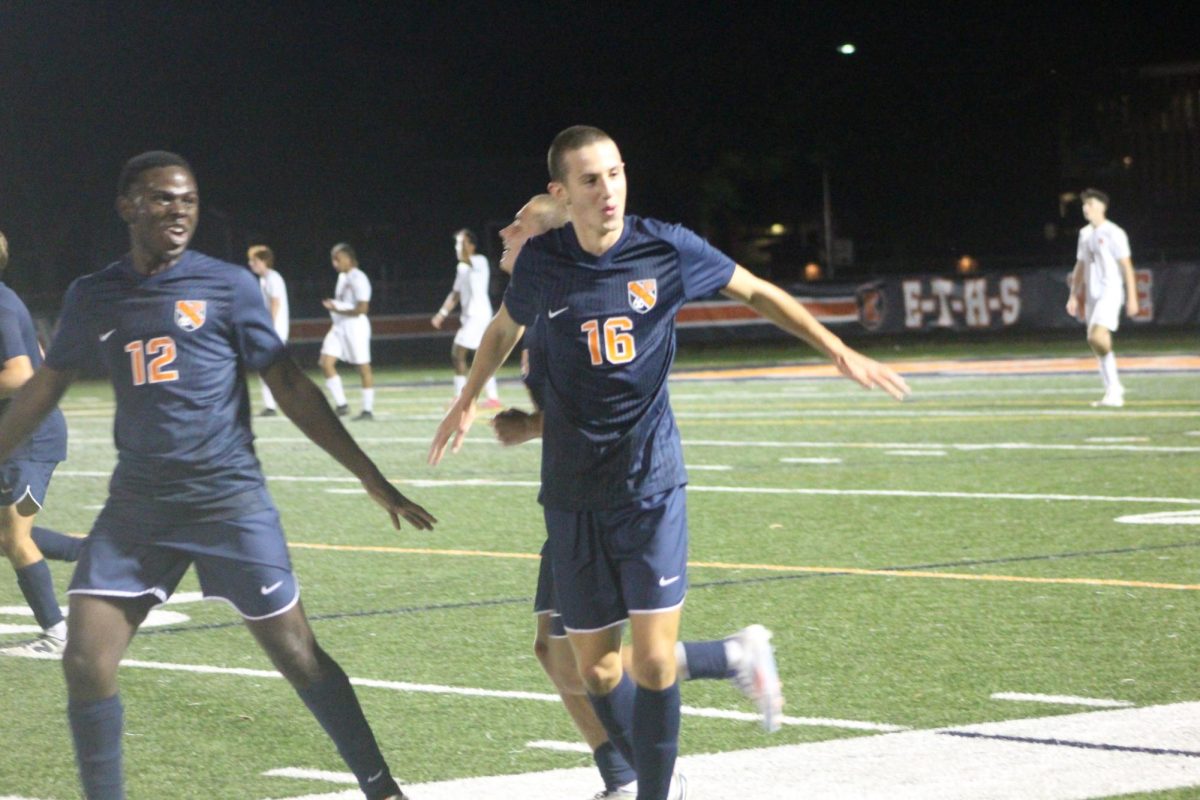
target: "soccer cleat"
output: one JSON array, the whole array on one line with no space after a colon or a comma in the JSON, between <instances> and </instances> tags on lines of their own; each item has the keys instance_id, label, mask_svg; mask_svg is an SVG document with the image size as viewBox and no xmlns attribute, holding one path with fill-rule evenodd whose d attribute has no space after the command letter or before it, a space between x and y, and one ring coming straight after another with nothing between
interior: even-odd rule
<instances>
[{"instance_id":1,"label":"soccer cleat","mask_svg":"<svg viewBox=\"0 0 1200 800\"><path fill-rule=\"evenodd\" d=\"M683 774L675 772L670 785L667 797L668 800L686 800L687 794L687 781Z\"/></svg>"},{"instance_id":2,"label":"soccer cleat","mask_svg":"<svg viewBox=\"0 0 1200 800\"><path fill-rule=\"evenodd\" d=\"M374 417L372 411L364 410L359 414L353 417L353 421L373 421Z\"/></svg>"},{"instance_id":3,"label":"soccer cleat","mask_svg":"<svg viewBox=\"0 0 1200 800\"><path fill-rule=\"evenodd\" d=\"M336 407L336 412L339 417L346 417L349 413L349 405L340 405Z\"/></svg>"},{"instance_id":4,"label":"soccer cleat","mask_svg":"<svg viewBox=\"0 0 1200 800\"><path fill-rule=\"evenodd\" d=\"M592 800L618 800L621 798L636 798L636 782L623 787L619 787L615 789L602 791L593 796Z\"/></svg>"},{"instance_id":5,"label":"soccer cleat","mask_svg":"<svg viewBox=\"0 0 1200 800\"><path fill-rule=\"evenodd\" d=\"M1092 402L1091 407L1103 407L1120 408L1124 406L1124 388L1108 389L1101 400Z\"/></svg>"},{"instance_id":6,"label":"soccer cleat","mask_svg":"<svg viewBox=\"0 0 1200 800\"><path fill-rule=\"evenodd\" d=\"M483 409L491 410L502 409L504 406L502 402L497 398L488 398L479 405Z\"/></svg>"},{"instance_id":7,"label":"soccer cleat","mask_svg":"<svg viewBox=\"0 0 1200 800\"><path fill-rule=\"evenodd\" d=\"M40 658L60 658L65 650L66 640L54 636L48 633L43 633L35 640L10 647L0 649L0 653L5 655Z\"/></svg>"},{"instance_id":8,"label":"soccer cleat","mask_svg":"<svg viewBox=\"0 0 1200 800\"><path fill-rule=\"evenodd\" d=\"M770 643L772 633L762 625L754 624L742 629L731 637L741 646L742 656L735 675L731 679L747 698L756 703L761 714L763 728L769 733L777 731L781 726L780 718L784 702L773 649Z\"/></svg>"},{"instance_id":9,"label":"soccer cleat","mask_svg":"<svg viewBox=\"0 0 1200 800\"><path fill-rule=\"evenodd\" d=\"M257 415L260 417L273 417L278 415L277 409L273 408L265 408Z\"/></svg>"}]
</instances>

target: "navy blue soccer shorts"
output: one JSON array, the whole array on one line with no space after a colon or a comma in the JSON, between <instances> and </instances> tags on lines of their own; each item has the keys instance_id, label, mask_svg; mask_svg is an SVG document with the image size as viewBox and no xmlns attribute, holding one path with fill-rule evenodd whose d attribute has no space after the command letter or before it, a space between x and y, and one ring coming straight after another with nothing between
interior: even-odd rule
<instances>
[{"instance_id":1,"label":"navy blue soccer shorts","mask_svg":"<svg viewBox=\"0 0 1200 800\"><path fill-rule=\"evenodd\" d=\"M101 514L83 547L67 593L125 598L152 597L161 603L169 599L189 566L194 564L204 598L228 601L248 621L277 616L292 608L299 601L299 587L293 572L277 510L270 508L228 520L186 523L158 528L115 523Z\"/></svg>"},{"instance_id":2,"label":"navy blue soccer shorts","mask_svg":"<svg viewBox=\"0 0 1200 800\"><path fill-rule=\"evenodd\" d=\"M572 511L544 508L553 573L556 605L567 631L589 632L602 630L624 622L630 614L664 612L682 606L687 590L687 548L686 491L680 486L618 508L594 511Z\"/></svg>"},{"instance_id":3,"label":"navy blue soccer shorts","mask_svg":"<svg viewBox=\"0 0 1200 800\"><path fill-rule=\"evenodd\" d=\"M0 463L0 507L18 505L22 506L17 510L27 516L33 515L23 513L30 504L37 507L31 510L35 513L42 508L50 481L58 462L18 460L14 459Z\"/></svg>"},{"instance_id":4,"label":"navy blue soccer shorts","mask_svg":"<svg viewBox=\"0 0 1200 800\"><path fill-rule=\"evenodd\" d=\"M554 582L550 556L548 551L549 545L548 540L542 547L538 579L534 600L534 616L549 615L549 637L554 638L565 638L567 634L563 623L561 614L557 611L557 602L555 598Z\"/></svg>"}]
</instances>

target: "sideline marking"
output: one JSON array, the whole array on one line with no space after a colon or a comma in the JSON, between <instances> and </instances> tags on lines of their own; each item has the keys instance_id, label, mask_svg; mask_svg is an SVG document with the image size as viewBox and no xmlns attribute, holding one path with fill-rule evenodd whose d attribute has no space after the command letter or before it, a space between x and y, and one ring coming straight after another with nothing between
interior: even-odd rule
<instances>
[{"instance_id":1,"label":"sideline marking","mask_svg":"<svg viewBox=\"0 0 1200 800\"><path fill-rule=\"evenodd\" d=\"M947 451L943 450L923 449L899 449L897 450L890 450L884 451L885 455L898 456L914 456L923 457L930 456L939 457L947 455Z\"/></svg>"},{"instance_id":2,"label":"sideline marking","mask_svg":"<svg viewBox=\"0 0 1200 800\"><path fill-rule=\"evenodd\" d=\"M1181 525L1200 525L1200 509L1172 512L1160 512L1122 516L1115 518L1116 522L1128 524Z\"/></svg>"},{"instance_id":3,"label":"sideline marking","mask_svg":"<svg viewBox=\"0 0 1200 800\"><path fill-rule=\"evenodd\" d=\"M1148 442L1150 437L1140 436L1123 436L1102 437L1098 436L1096 437L1088 437L1084 440L1090 443L1125 443Z\"/></svg>"},{"instance_id":4,"label":"sideline marking","mask_svg":"<svg viewBox=\"0 0 1200 800\"><path fill-rule=\"evenodd\" d=\"M1017 576L1013 575L971 574L914 570L758 564L750 563L688 561L688 567L739 570L747 570L883 577L927 578L948 580L1092 586L1198 591L1200 584L1181 584L1137 581L1119 579ZM369 546L290 542L288 547L300 549L444 556L472 556L503 559L540 560L540 554L496 551L446 550L431 548L406 548L387 546Z\"/></svg>"},{"instance_id":5,"label":"sideline marking","mask_svg":"<svg viewBox=\"0 0 1200 800\"><path fill-rule=\"evenodd\" d=\"M1013 692L998 692L990 695L990 699L1024 702L1037 702L1041 703L1075 705L1100 708L1126 708L1136 706L1132 702L1110 699L1090 698L1066 695L1033 694Z\"/></svg>"},{"instance_id":6,"label":"sideline marking","mask_svg":"<svg viewBox=\"0 0 1200 800\"><path fill-rule=\"evenodd\" d=\"M562 698L557 694L510 690L494 690L350 677L351 685L403 692L523 700L560 703ZM191 664L124 659L119 664L123 667L270 679L283 679L278 671ZM909 729L905 726L865 721L815 717L799 717L784 715L779 718L784 725L834 728L878 732L896 732ZM683 705L680 710L684 715L758 723L762 717L759 713ZM38 656L14 656L9 657L38 659Z\"/></svg>"},{"instance_id":7,"label":"sideline marking","mask_svg":"<svg viewBox=\"0 0 1200 800\"><path fill-rule=\"evenodd\" d=\"M586 743L580 742L571 742L544 740L536 740L525 743L527 748L536 749L543 749L564 752L573 752L591 755L592 751Z\"/></svg>"},{"instance_id":8,"label":"sideline marking","mask_svg":"<svg viewBox=\"0 0 1200 800\"><path fill-rule=\"evenodd\" d=\"M283 777L307 780L322 781L357 786L357 779L352 773L300 768L286 767L266 771L260 774L269 777Z\"/></svg>"},{"instance_id":9,"label":"sideline marking","mask_svg":"<svg viewBox=\"0 0 1200 800\"><path fill-rule=\"evenodd\" d=\"M992 734L965 731L948 730L937 732L942 735L1031 744L1040 744L1053 746L1100 750L1112 752L1120 752L1200 758L1200 751L1145 747L1126 746L1048 738L1041 738Z\"/></svg>"},{"instance_id":10,"label":"sideline marking","mask_svg":"<svg viewBox=\"0 0 1200 800\"><path fill-rule=\"evenodd\" d=\"M778 460L782 463L799 464L838 464L843 463L843 459L835 457L814 457L810 458L800 457L783 457Z\"/></svg>"}]
</instances>

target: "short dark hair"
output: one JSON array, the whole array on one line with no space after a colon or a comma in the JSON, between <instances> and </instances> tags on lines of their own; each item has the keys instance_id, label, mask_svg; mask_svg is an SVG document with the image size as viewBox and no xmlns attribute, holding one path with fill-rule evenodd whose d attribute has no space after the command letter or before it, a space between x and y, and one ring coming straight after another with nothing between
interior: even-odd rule
<instances>
[{"instance_id":1,"label":"short dark hair","mask_svg":"<svg viewBox=\"0 0 1200 800\"><path fill-rule=\"evenodd\" d=\"M355 251L349 243L344 242L340 242L331 247L331 257L339 252L345 252L350 258L352 262L356 265L358 264L358 259Z\"/></svg>"},{"instance_id":2,"label":"short dark hair","mask_svg":"<svg viewBox=\"0 0 1200 800\"><path fill-rule=\"evenodd\" d=\"M467 228L462 228L455 232L455 238L461 236L467 240L473 246L478 247L478 240L474 232Z\"/></svg>"},{"instance_id":3,"label":"short dark hair","mask_svg":"<svg viewBox=\"0 0 1200 800\"><path fill-rule=\"evenodd\" d=\"M0 233L0 275L4 272L8 265L9 261L9 250L7 240L2 231Z\"/></svg>"},{"instance_id":4,"label":"short dark hair","mask_svg":"<svg viewBox=\"0 0 1200 800\"><path fill-rule=\"evenodd\" d=\"M154 169L165 167L180 167L184 169L190 174L194 174L190 165L182 156L168 151L155 150L142 153L128 160L124 165L119 175L117 187L118 196L125 196L129 190L144 172Z\"/></svg>"},{"instance_id":5,"label":"short dark hair","mask_svg":"<svg viewBox=\"0 0 1200 800\"><path fill-rule=\"evenodd\" d=\"M257 244L252 246L248 250L248 258L256 258L262 261L266 265L268 269L273 269L275 258L272 250L266 245Z\"/></svg>"},{"instance_id":6,"label":"short dark hair","mask_svg":"<svg viewBox=\"0 0 1200 800\"><path fill-rule=\"evenodd\" d=\"M584 125L578 125L567 128L556 135L549 149L547 157L547 165L551 181L564 182L566 177L565 158L566 153L577 150L596 142L613 140L608 134L596 127Z\"/></svg>"},{"instance_id":7,"label":"short dark hair","mask_svg":"<svg viewBox=\"0 0 1200 800\"><path fill-rule=\"evenodd\" d=\"M1080 195L1081 201L1085 201L1093 198L1098 200L1104 204L1107 208L1110 204L1109 196L1104 192L1098 189L1092 188L1088 188L1083 190Z\"/></svg>"}]
</instances>

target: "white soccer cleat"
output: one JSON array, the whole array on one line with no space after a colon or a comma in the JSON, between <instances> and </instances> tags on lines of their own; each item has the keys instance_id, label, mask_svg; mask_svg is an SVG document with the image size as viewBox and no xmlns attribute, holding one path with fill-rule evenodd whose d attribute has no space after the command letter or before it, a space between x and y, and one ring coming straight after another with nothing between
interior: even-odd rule
<instances>
[{"instance_id":1,"label":"white soccer cleat","mask_svg":"<svg viewBox=\"0 0 1200 800\"><path fill-rule=\"evenodd\" d=\"M637 793L636 788L631 789L628 786L624 787L619 787L615 789L602 791L593 796L592 800L618 800L621 798L636 798ZM636 784L631 784L631 786L636 786Z\"/></svg>"},{"instance_id":2,"label":"white soccer cleat","mask_svg":"<svg viewBox=\"0 0 1200 800\"><path fill-rule=\"evenodd\" d=\"M686 800L687 792L687 782L685 777L679 772L674 772L667 796L668 800Z\"/></svg>"},{"instance_id":3,"label":"white soccer cleat","mask_svg":"<svg viewBox=\"0 0 1200 800\"><path fill-rule=\"evenodd\" d=\"M754 624L742 629L731 637L742 647L742 657L732 681L743 693L758 706L764 730L769 733L779 730L784 702L773 649L770 643L772 633L762 625Z\"/></svg>"},{"instance_id":4,"label":"white soccer cleat","mask_svg":"<svg viewBox=\"0 0 1200 800\"><path fill-rule=\"evenodd\" d=\"M1124 392L1123 387L1106 391L1102 399L1091 403L1091 407L1103 407L1120 408L1124 406Z\"/></svg>"},{"instance_id":5,"label":"white soccer cleat","mask_svg":"<svg viewBox=\"0 0 1200 800\"><path fill-rule=\"evenodd\" d=\"M35 640L18 645L0 649L0 654L23 657L40 658L61 658L66 646L66 640L44 632Z\"/></svg>"}]
</instances>

